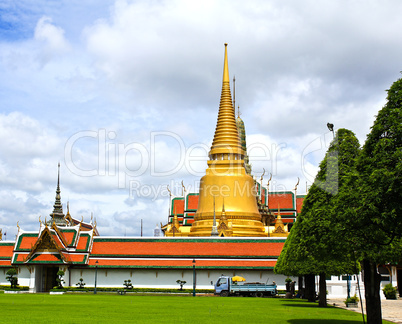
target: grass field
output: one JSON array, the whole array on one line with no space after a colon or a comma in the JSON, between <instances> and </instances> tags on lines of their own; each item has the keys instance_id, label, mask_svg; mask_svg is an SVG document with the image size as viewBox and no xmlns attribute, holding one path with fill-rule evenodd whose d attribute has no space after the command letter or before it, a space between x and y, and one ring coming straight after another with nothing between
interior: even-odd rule
<instances>
[{"instance_id":1,"label":"grass field","mask_svg":"<svg viewBox=\"0 0 402 324\"><path fill-rule=\"evenodd\" d=\"M0 323L119 323L123 322L144 323L267 323L315 324L353 324L362 323L362 315L354 312L330 307L325 309L317 307L317 304L296 299L266 298L207 297L140 295L83 294L65 295L33 294L0 294Z\"/></svg>"}]
</instances>

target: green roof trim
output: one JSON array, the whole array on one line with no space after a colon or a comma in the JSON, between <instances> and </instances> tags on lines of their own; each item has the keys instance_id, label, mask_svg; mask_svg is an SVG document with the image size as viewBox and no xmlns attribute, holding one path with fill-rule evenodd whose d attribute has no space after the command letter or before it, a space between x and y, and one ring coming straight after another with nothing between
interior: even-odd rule
<instances>
[{"instance_id":1,"label":"green roof trim","mask_svg":"<svg viewBox=\"0 0 402 324\"><path fill-rule=\"evenodd\" d=\"M17 245L15 250L18 251L18 250L21 251L28 251L32 250L30 248L26 249L21 249L20 246L23 238L26 237L34 237L38 238L39 237L39 233L30 233L28 234L23 234L18 237L18 240Z\"/></svg>"},{"instance_id":2,"label":"green roof trim","mask_svg":"<svg viewBox=\"0 0 402 324\"><path fill-rule=\"evenodd\" d=\"M14 246L15 244L15 242L3 242L5 243L1 242L0 241L0 246Z\"/></svg>"}]
</instances>

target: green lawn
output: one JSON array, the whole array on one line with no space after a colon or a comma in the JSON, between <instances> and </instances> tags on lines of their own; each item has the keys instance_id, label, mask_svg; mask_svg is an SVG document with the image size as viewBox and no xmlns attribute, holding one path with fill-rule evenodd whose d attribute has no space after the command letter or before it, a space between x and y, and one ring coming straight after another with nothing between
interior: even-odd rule
<instances>
[{"instance_id":1,"label":"green lawn","mask_svg":"<svg viewBox=\"0 0 402 324\"><path fill-rule=\"evenodd\" d=\"M36 294L0 294L0 323L7 323L89 323L118 323L122 322L145 323L266 323L318 324L322 323L327 324L362 323L362 315L354 312L330 307L324 309L320 308L314 303L309 303L303 300L274 298L208 297L137 295L86 294L62 295Z\"/></svg>"}]
</instances>

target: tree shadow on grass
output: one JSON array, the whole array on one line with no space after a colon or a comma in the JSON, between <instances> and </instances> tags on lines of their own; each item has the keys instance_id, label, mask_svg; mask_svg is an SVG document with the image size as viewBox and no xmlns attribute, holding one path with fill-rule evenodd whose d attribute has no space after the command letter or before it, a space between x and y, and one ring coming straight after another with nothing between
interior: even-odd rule
<instances>
[{"instance_id":1,"label":"tree shadow on grass","mask_svg":"<svg viewBox=\"0 0 402 324\"><path fill-rule=\"evenodd\" d=\"M307 300L299 299L285 299L280 301L282 306L295 307L314 308L318 307L318 303L316 302L307 302ZM330 307L329 305L328 307Z\"/></svg>"},{"instance_id":2,"label":"tree shadow on grass","mask_svg":"<svg viewBox=\"0 0 402 324\"><path fill-rule=\"evenodd\" d=\"M287 323L292 324L361 324L363 320L347 320L341 319L343 320L329 319L290 319L292 320L287 320Z\"/></svg>"}]
</instances>

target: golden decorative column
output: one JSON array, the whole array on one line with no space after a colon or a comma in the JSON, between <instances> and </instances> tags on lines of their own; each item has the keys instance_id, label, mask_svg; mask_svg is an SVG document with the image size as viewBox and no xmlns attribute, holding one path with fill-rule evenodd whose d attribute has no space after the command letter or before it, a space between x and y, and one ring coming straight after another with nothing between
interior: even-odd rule
<instances>
[{"instance_id":1,"label":"golden decorative column","mask_svg":"<svg viewBox=\"0 0 402 324\"><path fill-rule=\"evenodd\" d=\"M222 89L217 124L213 141L209 156L208 167L206 171L206 175L202 177L200 184L199 202L197 211L194 217L194 222L190 230L189 236L210 236L213 223L214 207L214 196L218 211L224 203L225 215L232 228L232 236L267 236L257 206L254 182L251 176L245 173L244 160L245 153L242 147L236 123L235 114L231 96L227 54L227 44L225 44L225 51ZM217 212L217 218L221 217L221 212Z\"/></svg>"}]
</instances>

